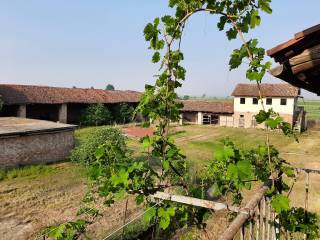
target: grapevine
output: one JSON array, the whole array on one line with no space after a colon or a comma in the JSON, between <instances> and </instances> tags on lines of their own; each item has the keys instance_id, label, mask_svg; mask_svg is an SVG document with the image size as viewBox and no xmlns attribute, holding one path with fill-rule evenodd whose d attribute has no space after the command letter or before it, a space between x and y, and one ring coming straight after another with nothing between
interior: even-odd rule
<instances>
[{"instance_id":1,"label":"grapevine","mask_svg":"<svg viewBox=\"0 0 320 240\"><path fill-rule=\"evenodd\" d=\"M269 131L279 129L286 135L296 137L290 124L283 121L279 114L271 109L267 111L263 108L256 116L257 123L266 125L266 144L247 151L239 149L234 143L227 139L215 151L215 157L204 170L204 174L197 176L192 174L186 157L175 143L170 131L170 123L179 121L179 112L183 105L177 96L176 89L182 86L186 76L186 71L182 64L184 56L181 50L182 38L186 25L193 15L203 13L218 17L217 30L225 31L228 41L239 38L242 42L241 47L232 52L229 63L230 70L236 69L248 60L246 75L247 79L256 83L259 90L262 79L272 64L264 60L265 50L258 46L258 39L245 40L245 34L261 24L261 11L271 15L270 0L169 0L169 7L174 10L174 14L156 18L144 28L144 35L152 54L152 62L159 65L159 71L156 76L155 85L145 85L145 92L135 112L147 116L150 121L144 123L145 128L155 123L156 127L154 135L142 138L141 142L146 152L146 158L138 161L134 158L130 152L124 152L111 142L107 142L99 147L96 152L96 161L91 164L90 168L91 178L94 182L96 193L105 199L105 204L110 206L117 200L122 199L129 195L133 195L138 205L142 204L148 207L153 207L154 203L150 196L158 191L165 191L169 189L182 195L200 198L225 199L235 205L240 206L243 198L242 193L244 189L250 189L253 182L264 182L271 180L272 184L267 194L271 199L271 204L277 215L277 220L285 231L306 233L309 240L316 237L320 234L315 215L290 206L289 199L285 193L291 189L284 180L283 175L292 180L295 176L294 168L279 156L279 151L269 142ZM184 226L195 226L205 229L205 220L210 214L209 210L167 201L163 201L145 214L144 219L152 225L158 225L161 238L165 239ZM260 102L264 106L260 90Z\"/></svg>"}]
</instances>

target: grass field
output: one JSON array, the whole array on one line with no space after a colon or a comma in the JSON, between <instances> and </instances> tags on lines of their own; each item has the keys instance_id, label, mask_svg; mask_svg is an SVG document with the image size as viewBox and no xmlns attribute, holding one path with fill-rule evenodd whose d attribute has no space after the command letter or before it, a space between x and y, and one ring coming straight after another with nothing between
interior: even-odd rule
<instances>
[{"instance_id":1,"label":"grass field","mask_svg":"<svg viewBox=\"0 0 320 240\"><path fill-rule=\"evenodd\" d=\"M320 101L318 100L300 100L299 102L299 106L303 106L307 112L307 118L311 120L320 120Z\"/></svg>"},{"instance_id":2,"label":"grass field","mask_svg":"<svg viewBox=\"0 0 320 240\"><path fill-rule=\"evenodd\" d=\"M10 171L2 175L2 181L0 181L0 236L4 239L30 239L45 226L68 220L73 220L81 204L81 200L87 190L87 183L85 169L80 165L69 162L65 162L51 165L27 167ZM180 126L173 128L172 136L187 156L187 160L191 163L193 174L200 174L202 169L214 156L214 150L221 142L226 137L235 142L240 148L249 149L259 144L263 144L265 140L264 130L250 129L225 128L209 126ZM320 169L320 160L318 156L320 152L320 132L313 131L302 134L299 138L300 144L293 140L278 133L271 133L271 143L279 149L282 157L298 167L315 168ZM100 239L122 222L124 202L118 202L111 208L104 208L101 203L96 203L106 217L102 217L98 219L97 223L90 225L88 235L93 239ZM310 184L309 209L320 213L320 176L310 174ZM296 206L304 206L304 174L301 173L298 177L292 193L292 203ZM137 139L131 139L127 141L137 157L142 156L142 148ZM78 145L89 135L93 128L84 128L76 131ZM130 200L129 217L135 214L137 210L131 198ZM210 220L212 224L217 221L217 217ZM225 221L219 224L226 225Z\"/></svg>"}]
</instances>

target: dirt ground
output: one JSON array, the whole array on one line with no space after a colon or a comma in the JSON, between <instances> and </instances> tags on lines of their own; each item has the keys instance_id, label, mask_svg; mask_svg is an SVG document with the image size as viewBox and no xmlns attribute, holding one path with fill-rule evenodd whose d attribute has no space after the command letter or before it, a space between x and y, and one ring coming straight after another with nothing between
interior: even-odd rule
<instances>
[{"instance_id":1,"label":"dirt ground","mask_svg":"<svg viewBox=\"0 0 320 240\"><path fill-rule=\"evenodd\" d=\"M129 127L125 128L122 128L123 133L130 137L140 138L145 136L149 136L153 135L154 130L153 128L149 128L133 127Z\"/></svg>"},{"instance_id":2,"label":"dirt ground","mask_svg":"<svg viewBox=\"0 0 320 240\"><path fill-rule=\"evenodd\" d=\"M83 168L73 163L67 162L52 165L52 171L44 174L8 179L0 181L0 240L9 240L42 239L38 234L43 227L66 221L75 220L77 211L81 205L81 201L87 189L87 181ZM246 130L219 128L208 126L186 126L174 128L174 139L187 155L190 161L194 161L196 166L200 166L213 157L213 150L219 140L227 136L238 143L252 145L251 139L262 141L261 132L257 130ZM310 131L299 137L300 144L276 134L271 136L272 143L281 150L281 156L297 167L320 169L320 132ZM122 200L110 208L103 207L101 203L96 204L104 216L98 218L96 222L89 226L87 234L92 239L102 239L123 222L124 208L125 204ZM208 220L208 227L207 232L199 231L195 233L201 239L217 239L228 223L225 218L225 213L216 213L216 215ZM320 213L320 175L310 174L309 210ZM304 206L304 191L305 173L300 173L294 186L291 196L292 205L299 206ZM140 212L142 208L137 208L130 198L128 212L128 220ZM136 140L142 134L148 134L152 130L142 131L135 127L125 131L134 135ZM138 146L137 142L134 146Z\"/></svg>"}]
</instances>

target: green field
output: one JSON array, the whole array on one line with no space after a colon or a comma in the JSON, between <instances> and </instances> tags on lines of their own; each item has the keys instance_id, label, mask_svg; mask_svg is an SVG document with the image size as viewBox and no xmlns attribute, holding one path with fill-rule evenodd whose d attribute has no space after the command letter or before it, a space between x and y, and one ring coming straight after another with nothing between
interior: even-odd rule
<instances>
[{"instance_id":1,"label":"green field","mask_svg":"<svg viewBox=\"0 0 320 240\"><path fill-rule=\"evenodd\" d=\"M299 106L303 106L307 113L307 119L310 120L320 120L320 100L299 100Z\"/></svg>"},{"instance_id":2,"label":"green field","mask_svg":"<svg viewBox=\"0 0 320 240\"><path fill-rule=\"evenodd\" d=\"M66 161L67 162L41 166L27 167L10 171L3 175L0 184L0 219L1 223L0 230L0 236L5 236L4 239L15 239L18 233L22 236L29 236L32 240L35 233L39 232L43 227L75 218L76 213L81 204L81 200L85 193L87 188L86 170L78 164ZM189 125L173 127L171 134L186 155L194 174L201 174L201 170L214 156L215 148L220 144L222 139L227 137L243 149L249 149L265 142L265 131L257 129L246 129L228 128L208 126ZM310 131L299 136L299 143L279 133L271 133L270 140L280 151L282 157L297 167L302 167L320 169L320 161L318 157L320 150L320 132ZM97 203L105 217L99 218L97 223L90 226L88 234L92 239L101 239L112 229L122 223L122 218L124 202L118 202L111 208L105 208L102 203ZM320 176L310 174L310 182L309 209L320 213ZM298 177L291 196L291 201L294 206L304 206L304 186L305 176L302 172ZM137 139L128 139L129 147L134 151L135 158L143 156L143 150ZM91 133L93 128L83 128L76 131L76 137L79 145ZM129 217L135 215L137 210L133 200L130 200ZM207 223L213 225L218 223L224 226L224 222L219 222L223 218L214 217ZM218 234L217 230L213 230L214 234Z\"/></svg>"}]
</instances>

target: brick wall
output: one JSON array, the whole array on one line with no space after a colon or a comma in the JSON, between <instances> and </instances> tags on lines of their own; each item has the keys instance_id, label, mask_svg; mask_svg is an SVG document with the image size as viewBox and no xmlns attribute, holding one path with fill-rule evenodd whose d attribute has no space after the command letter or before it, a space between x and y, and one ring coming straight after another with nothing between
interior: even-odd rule
<instances>
[{"instance_id":1,"label":"brick wall","mask_svg":"<svg viewBox=\"0 0 320 240\"><path fill-rule=\"evenodd\" d=\"M31 164L47 163L61 161L66 159L69 157L70 151L74 146L74 139L73 130L69 130L65 131L46 133L40 133L35 135L15 136L10 137L6 138L0 138L0 169L8 168Z\"/></svg>"}]
</instances>

